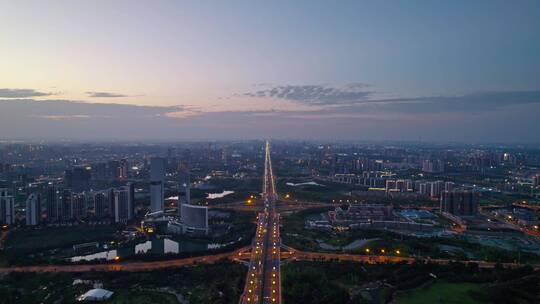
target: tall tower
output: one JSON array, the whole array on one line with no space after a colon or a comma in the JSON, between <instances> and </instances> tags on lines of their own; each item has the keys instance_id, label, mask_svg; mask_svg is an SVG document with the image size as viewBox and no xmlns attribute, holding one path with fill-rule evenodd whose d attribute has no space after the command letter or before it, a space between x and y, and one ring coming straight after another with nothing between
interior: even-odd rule
<instances>
[{"instance_id":1,"label":"tall tower","mask_svg":"<svg viewBox=\"0 0 540 304\"><path fill-rule=\"evenodd\" d=\"M185 164L180 166L179 170L178 183L178 212L180 217L181 209L181 205L188 204L190 204L190 174L189 167Z\"/></svg>"},{"instance_id":2,"label":"tall tower","mask_svg":"<svg viewBox=\"0 0 540 304\"><path fill-rule=\"evenodd\" d=\"M29 195L26 201L26 225L29 226L35 226L39 224L41 216L41 198L40 194L36 193L34 193Z\"/></svg>"},{"instance_id":3,"label":"tall tower","mask_svg":"<svg viewBox=\"0 0 540 304\"><path fill-rule=\"evenodd\" d=\"M131 191L132 189L132 184L128 184L128 185L114 190L114 201L115 209L114 207L115 212L114 217L116 223L125 223L133 218L133 199Z\"/></svg>"},{"instance_id":4,"label":"tall tower","mask_svg":"<svg viewBox=\"0 0 540 304\"><path fill-rule=\"evenodd\" d=\"M59 209L58 198L60 195L59 189L54 185L49 185L46 192L46 207L47 221L50 222L57 222L60 218Z\"/></svg>"},{"instance_id":5,"label":"tall tower","mask_svg":"<svg viewBox=\"0 0 540 304\"><path fill-rule=\"evenodd\" d=\"M8 190L6 189L0 189L0 223L3 224L10 225L14 224L15 220L15 218L14 197L9 195L8 194Z\"/></svg>"},{"instance_id":6,"label":"tall tower","mask_svg":"<svg viewBox=\"0 0 540 304\"><path fill-rule=\"evenodd\" d=\"M151 205L151 212L164 211L164 189L165 167L165 161L163 158L155 157L150 160L150 183Z\"/></svg>"}]
</instances>

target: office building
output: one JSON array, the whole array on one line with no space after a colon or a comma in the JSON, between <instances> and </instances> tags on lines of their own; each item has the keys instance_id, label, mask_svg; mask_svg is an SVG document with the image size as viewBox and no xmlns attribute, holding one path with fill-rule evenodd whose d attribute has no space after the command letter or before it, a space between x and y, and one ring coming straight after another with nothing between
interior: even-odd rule
<instances>
[{"instance_id":1,"label":"office building","mask_svg":"<svg viewBox=\"0 0 540 304\"><path fill-rule=\"evenodd\" d=\"M39 225L41 218L41 195L37 193L34 193L29 195L26 201L25 211L26 215L26 225L29 226L34 226Z\"/></svg>"},{"instance_id":2,"label":"office building","mask_svg":"<svg viewBox=\"0 0 540 304\"><path fill-rule=\"evenodd\" d=\"M165 167L165 161L163 158L155 157L150 160L150 184L151 206L151 212L164 211L164 189Z\"/></svg>"},{"instance_id":3,"label":"office building","mask_svg":"<svg viewBox=\"0 0 540 304\"><path fill-rule=\"evenodd\" d=\"M204 235L208 233L208 208L204 206L200 206L187 204L181 204L180 208L181 210L181 217L180 217L183 228L183 232L187 234L204 234Z\"/></svg>"},{"instance_id":4,"label":"office building","mask_svg":"<svg viewBox=\"0 0 540 304\"><path fill-rule=\"evenodd\" d=\"M478 212L478 207L477 198L476 194L472 191L466 190L460 191L454 190L456 191L446 191L442 192L440 202L440 206L441 212L446 212L454 215L461 216L475 216Z\"/></svg>"},{"instance_id":5,"label":"office building","mask_svg":"<svg viewBox=\"0 0 540 304\"><path fill-rule=\"evenodd\" d=\"M5 225L11 225L15 223L15 216L14 197L9 195L7 189L3 188L1 189L0 190L0 224Z\"/></svg>"},{"instance_id":6,"label":"office building","mask_svg":"<svg viewBox=\"0 0 540 304\"><path fill-rule=\"evenodd\" d=\"M129 185L114 190L114 218L116 223L125 223L133 218L133 197L131 191L133 187L130 183Z\"/></svg>"}]
</instances>

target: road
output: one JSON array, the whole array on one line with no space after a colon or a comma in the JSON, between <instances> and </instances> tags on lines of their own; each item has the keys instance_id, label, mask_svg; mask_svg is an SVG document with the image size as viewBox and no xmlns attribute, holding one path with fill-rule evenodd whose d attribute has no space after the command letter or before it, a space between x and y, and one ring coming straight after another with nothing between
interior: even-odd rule
<instances>
[{"instance_id":1,"label":"road","mask_svg":"<svg viewBox=\"0 0 540 304\"><path fill-rule=\"evenodd\" d=\"M271 160L270 145L267 140L265 148L265 165L263 183L263 199L264 207L263 212L259 213L257 217L257 227L256 234L253 241L248 273L247 274L244 291L240 299L240 304L255 303L281 303L280 250L281 244L279 230L279 213L276 212L276 206L277 194L275 188L275 179L273 172Z\"/></svg>"},{"instance_id":2,"label":"road","mask_svg":"<svg viewBox=\"0 0 540 304\"><path fill-rule=\"evenodd\" d=\"M445 265L455 262L466 263L475 263L481 268L494 268L498 263L494 262L478 261L473 260L469 261L456 261L448 259L434 259L422 257L405 257L386 255L364 255L340 253L332 253L310 252L294 251L288 254L288 257L294 260L310 260L339 261L348 261L361 262L370 264L391 263L404 263L411 264L417 262L421 262ZM515 268L524 266L525 265L514 263L501 263L499 264L507 268ZM540 265L532 265L536 270L540 270Z\"/></svg>"},{"instance_id":3,"label":"road","mask_svg":"<svg viewBox=\"0 0 540 304\"><path fill-rule=\"evenodd\" d=\"M16 267L0 268L0 273L15 272L88 272L95 271L99 272L108 271L146 271L173 268L205 263L208 264L214 263L222 259L226 259L238 255L238 252L246 249L244 248L233 252L211 255L186 258L170 260L144 262L130 261L106 264L55 265L24 266Z\"/></svg>"}]
</instances>

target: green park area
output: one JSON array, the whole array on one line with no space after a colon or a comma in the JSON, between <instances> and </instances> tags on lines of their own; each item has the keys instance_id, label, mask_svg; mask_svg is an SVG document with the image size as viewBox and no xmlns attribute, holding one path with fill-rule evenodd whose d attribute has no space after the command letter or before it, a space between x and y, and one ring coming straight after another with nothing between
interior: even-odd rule
<instances>
[{"instance_id":1,"label":"green park area","mask_svg":"<svg viewBox=\"0 0 540 304\"><path fill-rule=\"evenodd\" d=\"M425 287L423 287L397 295L396 302L399 304L430 304L434 303L449 304L471 304L482 303L482 302L473 298L473 292L481 293L482 289L481 285L470 283L451 283L440 281Z\"/></svg>"}]
</instances>

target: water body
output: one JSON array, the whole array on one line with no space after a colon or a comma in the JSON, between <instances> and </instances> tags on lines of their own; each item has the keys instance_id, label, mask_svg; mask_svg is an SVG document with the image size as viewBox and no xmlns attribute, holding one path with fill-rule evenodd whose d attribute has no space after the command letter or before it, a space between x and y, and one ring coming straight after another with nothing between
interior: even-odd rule
<instances>
[{"instance_id":1,"label":"water body","mask_svg":"<svg viewBox=\"0 0 540 304\"><path fill-rule=\"evenodd\" d=\"M117 256L121 258L136 255L150 255L173 254L188 252L198 252L220 248L222 244L210 244L186 241L178 242L166 238L164 239L155 239L133 245L126 246L115 249L82 256L75 256L68 259L72 262L100 260L104 259L107 260L114 260Z\"/></svg>"},{"instance_id":2,"label":"water body","mask_svg":"<svg viewBox=\"0 0 540 304\"><path fill-rule=\"evenodd\" d=\"M313 181L310 182L298 183L297 184L289 182L286 183L287 186L291 186L295 187L300 186L312 185L313 186L323 186L324 188L324 185L317 183Z\"/></svg>"},{"instance_id":3,"label":"water body","mask_svg":"<svg viewBox=\"0 0 540 304\"><path fill-rule=\"evenodd\" d=\"M211 199L222 198L230 194L236 193L233 191L224 190L223 192L219 193L207 193L207 199Z\"/></svg>"}]
</instances>

